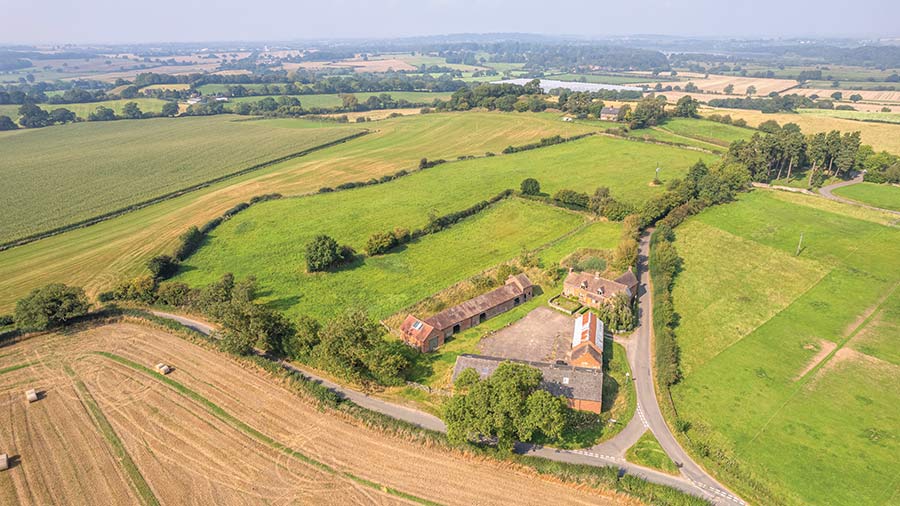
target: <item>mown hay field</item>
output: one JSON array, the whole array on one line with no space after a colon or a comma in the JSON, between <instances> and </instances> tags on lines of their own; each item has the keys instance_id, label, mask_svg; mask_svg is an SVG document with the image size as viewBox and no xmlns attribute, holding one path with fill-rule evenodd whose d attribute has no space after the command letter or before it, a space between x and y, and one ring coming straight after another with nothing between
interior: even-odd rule
<instances>
[{"instance_id":1,"label":"mown hay field","mask_svg":"<svg viewBox=\"0 0 900 506\"><path fill-rule=\"evenodd\" d=\"M144 272L146 261L154 255L172 250L179 234L192 225L200 225L237 204L264 193L279 192L289 195L313 192L324 186L333 186L350 181L363 181L403 169L414 169L422 157L452 159L459 155L501 151L508 144L523 144L556 134L570 135L593 130L589 127L566 123L540 115L485 113L453 113L409 116L381 121L373 133L338 146L259 170L83 229L79 229L23 246L0 252L0 312L9 312L16 300L35 287L51 282L62 282L84 286L91 295L106 289L120 280ZM269 133L271 125L286 128L331 128L334 124L301 120L263 120L241 123L242 127L259 129ZM28 135L36 132L5 132L0 138Z\"/></svg>"},{"instance_id":2,"label":"mown hay field","mask_svg":"<svg viewBox=\"0 0 900 506\"><path fill-rule=\"evenodd\" d=\"M900 91L855 90L848 89L830 88L822 89L804 88L791 91L803 95L816 95L820 97L829 97L836 92L842 92L845 101L852 95L857 94L861 96L863 101L867 101L883 103L900 103Z\"/></svg>"},{"instance_id":3,"label":"mown hay field","mask_svg":"<svg viewBox=\"0 0 900 506\"><path fill-rule=\"evenodd\" d=\"M765 497L777 497L783 504L885 504L900 494L900 485L893 477L899 443L900 413L894 408L900 400L900 357L896 352L900 312L900 258L896 254L900 230L885 223L883 214L810 196L757 190L733 204L709 209L676 229L678 254L685 260L675 283L674 302L681 321L676 330L685 378L671 390L679 418L691 424L686 436L740 460L739 478L725 472L712 460L705 461L724 482L750 501L766 503ZM799 256L796 252L801 233L804 241Z\"/></svg>"},{"instance_id":4,"label":"mown hay field","mask_svg":"<svg viewBox=\"0 0 900 506\"><path fill-rule=\"evenodd\" d=\"M133 102L137 103L142 112L149 112L160 113L166 101L153 98L135 98L133 99L122 99L85 103L63 104L36 104L43 109L49 111L59 108L64 108L70 110L78 117L85 120L101 106L113 109L117 114L121 114L123 108L126 103ZM0 115L5 115L17 121L19 117L19 105L5 104L7 105L0 105Z\"/></svg>"},{"instance_id":5,"label":"mown hay field","mask_svg":"<svg viewBox=\"0 0 900 506\"><path fill-rule=\"evenodd\" d=\"M765 96L772 92L782 92L798 85L798 81L783 79L739 77L732 76L712 75L705 77L701 74L681 73L681 81L662 82L662 86L679 86L683 88L687 82L693 82L703 93L724 94L726 86L733 85L733 95L746 95L747 89L751 86L756 88L755 96ZM656 81L646 81L653 87Z\"/></svg>"},{"instance_id":6,"label":"mown hay field","mask_svg":"<svg viewBox=\"0 0 900 506\"><path fill-rule=\"evenodd\" d=\"M0 495L6 504L48 503L182 504L187 496L202 503L249 504L265 501L269 504L504 504L515 495L522 504L635 504L630 499L607 492L583 489L545 480L526 470L471 458L375 431L348 417L321 410L264 373L224 355L156 329L133 323L113 323L59 334L40 335L8 347L0 360L0 371L28 362L28 367L0 374L1 415L13 430L0 432L0 447L18 457L15 465L0 478ZM27 405L21 392L28 385L44 391L44 399ZM175 371L163 377L150 369L159 361L172 365Z\"/></svg>"},{"instance_id":7,"label":"mown hay field","mask_svg":"<svg viewBox=\"0 0 900 506\"><path fill-rule=\"evenodd\" d=\"M226 116L203 118L151 119L136 121L94 122L44 128L17 135L0 137L0 178L7 183L0 192L0 213L5 217L0 226L0 243L87 219L244 169L263 162L306 150L352 134L357 130L334 128L291 130L246 125Z\"/></svg>"},{"instance_id":8,"label":"mown hay field","mask_svg":"<svg viewBox=\"0 0 900 506\"><path fill-rule=\"evenodd\" d=\"M839 196L873 206L896 211L900 211L900 187L886 184L879 184L863 182L859 184L842 187L835 190L834 193Z\"/></svg>"},{"instance_id":9,"label":"mown hay field","mask_svg":"<svg viewBox=\"0 0 900 506\"><path fill-rule=\"evenodd\" d=\"M768 120L775 120L781 125L792 122L798 124L806 134L836 130L844 132L861 131L862 143L872 145L875 150L886 150L895 154L900 154L900 125L859 121L834 117L825 114L787 113L764 114L759 111L719 108L703 108L700 113L704 115L712 114L729 115L734 119L743 119L753 128Z\"/></svg>"}]
</instances>

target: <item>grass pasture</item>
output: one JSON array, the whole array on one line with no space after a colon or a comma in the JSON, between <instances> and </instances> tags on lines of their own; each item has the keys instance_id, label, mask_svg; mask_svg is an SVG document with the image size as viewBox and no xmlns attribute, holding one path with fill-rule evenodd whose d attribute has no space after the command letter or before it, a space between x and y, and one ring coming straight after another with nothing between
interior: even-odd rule
<instances>
[{"instance_id":1,"label":"grass pasture","mask_svg":"<svg viewBox=\"0 0 900 506\"><path fill-rule=\"evenodd\" d=\"M206 504L249 504L269 497L288 504L501 504L515 493L525 493L533 505L557 502L616 504L608 495L533 477L501 464L479 461L437 448L430 448L362 426L332 412L326 412L260 370L156 328L130 323L114 323L30 338L10 346L10 354L0 357L0 371L8 370L25 356L36 362L28 367L0 374L0 395L5 400L0 415L7 430L0 432L0 446L18 459L0 481L0 498L4 504L56 503L177 504L189 497ZM46 394L37 403L27 404L21 394L26 385L37 387ZM175 371L164 377L149 368L160 361L174 365ZM426 482L409 473L409 465L435 476Z\"/></svg>"},{"instance_id":2,"label":"grass pasture","mask_svg":"<svg viewBox=\"0 0 900 506\"><path fill-rule=\"evenodd\" d=\"M137 103L142 112L149 112L160 113L166 101L153 98L135 98L133 99L121 99L95 102L85 103L61 104L36 104L43 109L49 111L59 108L64 108L70 110L78 117L85 120L99 107L103 106L113 109L117 114L121 114L123 108L126 103L133 102ZM19 105L0 105L0 115L5 115L17 121L19 117Z\"/></svg>"},{"instance_id":3,"label":"grass pasture","mask_svg":"<svg viewBox=\"0 0 900 506\"><path fill-rule=\"evenodd\" d=\"M88 227L72 231L0 253L0 312L9 312L16 300L35 287L51 282L62 282L82 286L91 294L107 289L120 280L142 273L147 260L157 254L171 251L179 234L192 225L199 226L238 203L260 194L275 192L291 195L313 192L323 186L333 186L350 181L363 181L403 169L414 169L422 157L454 159L457 155L472 155L491 151L499 153L508 143L523 144L556 134L573 135L593 129L548 118L543 115L483 113L464 113L419 115L380 121L373 133L341 145L272 166ZM273 126L286 129L309 128L338 128L354 130L355 126L303 120L262 120L241 122L241 128L259 128L266 136ZM31 136L39 131L20 131L0 133L0 142L19 136ZM52 168L64 172L65 166Z\"/></svg>"},{"instance_id":4,"label":"grass pasture","mask_svg":"<svg viewBox=\"0 0 900 506\"><path fill-rule=\"evenodd\" d=\"M17 135L0 137L0 149L4 154L0 163L0 176L6 183L0 199L0 212L4 217L0 230L0 243L84 220L249 167L262 162L302 151L351 134L354 130L335 128L292 130L248 126L228 116L204 118L153 119L136 121L96 122L44 128Z\"/></svg>"},{"instance_id":5,"label":"grass pasture","mask_svg":"<svg viewBox=\"0 0 900 506\"><path fill-rule=\"evenodd\" d=\"M398 92L365 92L353 94L358 100L361 103L365 102L369 97L373 96L377 97L384 94L390 95L394 100L406 100L412 103L419 103L430 104L435 100L446 100L450 98L450 93L414 92L409 92L402 91ZM293 95L289 97L298 99L304 108L332 108L341 107L343 103L342 98L337 94L311 94L307 95ZM261 100L268 96L249 96L245 97L230 98L229 103L254 102ZM268 97L279 99L280 95L271 95Z\"/></svg>"},{"instance_id":6,"label":"grass pasture","mask_svg":"<svg viewBox=\"0 0 900 506\"><path fill-rule=\"evenodd\" d=\"M292 316L303 314L328 319L351 307L365 308L375 318L384 318L423 298L492 266L515 257L524 249L533 249L557 238L581 225L583 216L560 209L517 199L504 202L446 230L420 239L395 252L354 262L334 273L306 274L303 245L318 233L329 233L339 241L360 250L369 234L387 227L413 225L408 221L382 214L360 190L353 201L309 198L256 206L219 227L213 234L208 244L186 262L184 272L175 279L195 285L216 281L224 272L232 272L238 277L255 275L267 296L263 300ZM298 201L302 205L322 199L321 209L333 209L327 216L295 208ZM415 216L418 224L424 224L425 216ZM407 213L421 208L413 205Z\"/></svg>"},{"instance_id":7,"label":"grass pasture","mask_svg":"<svg viewBox=\"0 0 900 506\"><path fill-rule=\"evenodd\" d=\"M719 474L722 479L752 502L767 502L761 497L777 497L783 504L885 504L900 494L900 485L892 476L900 443L898 411L893 408L900 400L900 369L895 351L900 279L900 260L895 253L900 230L883 224L883 215L814 197L756 190L730 205L709 209L678 228L676 245L685 265L675 281L674 301L681 321L677 331L685 378L671 390L678 416L692 424L689 437L710 437L716 449L723 448L742 463L742 478ZM745 485L747 471L769 491L767 495ZM805 239L799 257L796 252L801 232Z\"/></svg>"},{"instance_id":8,"label":"grass pasture","mask_svg":"<svg viewBox=\"0 0 900 506\"><path fill-rule=\"evenodd\" d=\"M886 184L880 184L864 182L859 184L838 188L833 192L838 196L880 208L900 211L900 187Z\"/></svg>"}]
</instances>

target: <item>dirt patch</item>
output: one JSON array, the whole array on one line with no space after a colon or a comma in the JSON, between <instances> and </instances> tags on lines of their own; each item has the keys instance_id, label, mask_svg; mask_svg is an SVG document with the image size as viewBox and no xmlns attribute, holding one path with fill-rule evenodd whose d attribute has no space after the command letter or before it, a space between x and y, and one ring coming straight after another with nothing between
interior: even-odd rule
<instances>
[{"instance_id":1,"label":"dirt patch","mask_svg":"<svg viewBox=\"0 0 900 506\"><path fill-rule=\"evenodd\" d=\"M813 387L818 380L837 368L851 364L861 364L866 368L866 372L870 374L878 381L896 380L900 378L900 367L891 363L869 355L857 351L845 346L837 351L833 356L816 374L812 382L810 382L809 387Z\"/></svg>"},{"instance_id":2,"label":"dirt patch","mask_svg":"<svg viewBox=\"0 0 900 506\"><path fill-rule=\"evenodd\" d=\"M803 348L811 351L818 348L818 352L810 359L806 366L794 379L796 381L801 379L820 363L836 348L836 344L832 342L824 340L820 340L818 345L810 344L805 346Z\"/></svg>"},{"instance_id":3,"label":"dirt patch","mask_svg":"<svg viewBox=\"0 0 900 506\"><path fill-rule=\"evenodd\" d=\"M573 329L573 318L546 307L539 307L517 322L482 339L479 345L479 352L485 355L506 358L542 362L552 362L556 360L565 360L571 345L571 337Z\"/></svg>"}]
</instances>

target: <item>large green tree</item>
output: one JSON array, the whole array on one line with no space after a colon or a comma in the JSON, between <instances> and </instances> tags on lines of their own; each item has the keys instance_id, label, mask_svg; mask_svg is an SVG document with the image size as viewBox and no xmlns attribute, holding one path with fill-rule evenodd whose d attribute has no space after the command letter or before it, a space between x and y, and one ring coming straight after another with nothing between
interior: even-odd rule
<instances>
[{"instance_id":1,"label":"large green tree","mask_svg":"<svg viewBox=\"0 0 900 506\"><path fill-rule=\"evenodd\" d=\"M22 330L43 330L57 326L63 325L74 318L86 314L90 308L90 304L82 288L78 287L72 287L62 284L52 284L32 290L25 298L18 300L15 311L15 324Z\"/></svg>"}]
</instances>

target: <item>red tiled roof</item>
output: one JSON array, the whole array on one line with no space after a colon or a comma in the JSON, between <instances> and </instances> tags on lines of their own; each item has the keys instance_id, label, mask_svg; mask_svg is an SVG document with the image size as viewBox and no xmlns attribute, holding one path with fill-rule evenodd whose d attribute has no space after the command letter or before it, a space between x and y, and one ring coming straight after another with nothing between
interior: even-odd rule
<instances>
[{"instance_id":1,"label":"red tiled roof","mask_svg":"<svg viewBox=\"0 0 900 506\"><path fill-rule=\"evenodd\" d=\"M440 312L425 320L426 322L439 330L443 330L468 319L479 315L489 309L500 305L522 295L532 284L525 274L520 274L516 276L510 276L505 285Z\"/></svg>"},{"instance_id":2,"label":"red tiled roof","mask_svg":"<svg viewBox=\"0 0 900 506\"><path fill-rule=\"evenodd\" d=\"M404 321L400 328L401 331L407 339L412 340L418 343L423 343L429 336L433 330L434 327L410 314Z\"/></svg>"}]
</instances>

